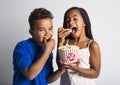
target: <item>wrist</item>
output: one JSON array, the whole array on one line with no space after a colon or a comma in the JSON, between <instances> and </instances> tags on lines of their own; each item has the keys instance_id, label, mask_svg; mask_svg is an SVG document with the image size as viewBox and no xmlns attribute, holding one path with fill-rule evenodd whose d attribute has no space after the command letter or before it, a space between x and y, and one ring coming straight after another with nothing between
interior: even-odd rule
<instances>
[{"instance_id":1,"label":"wrist","mask_svg":"<svg viewBox=\"0 0 120 85\"><path fill-rule=\"evenodd\" d=\"M58 43L58 45L59 47L64 45L62 42L60 43Z\"/></svg>"},{"instance_id":2,"label":"wrist","mask_svg":"<svg viewBox=\"0 0 120 85\"><path fill-rule=\"evenodd\" d=\"M58 46L61 47L59 46L63 46L63 44L59 44Z\"/></svg>"},{"instance_id":3,"label":"wrist","mask_svg":"<svg viewBox=\"0 0 120 85\"><path fill-rule=\"evenodd\" d=\"M49 54L52 52L52 49L46 48L45 51L48 55Z\"/></svg>"},{"instance_id":4,"label":"wrist","mask_svg":"<svg viewBox=\"0 0 120 85\"><path fill-rule=\"evenodd\" d=\"M61 72L65 72L66 70L66 68L62 67L63 68L58 68L58 71Z\"/></svg>"}]
</instances>

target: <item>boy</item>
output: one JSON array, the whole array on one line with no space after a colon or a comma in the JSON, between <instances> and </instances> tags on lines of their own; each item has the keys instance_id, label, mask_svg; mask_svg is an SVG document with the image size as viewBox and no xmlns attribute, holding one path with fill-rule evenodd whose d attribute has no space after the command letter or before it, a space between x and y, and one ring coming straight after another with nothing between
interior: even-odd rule
<instances>
[{"instance_id":1,"label":"boy","mask_svg":"<svg viewBox=\"0 0 120 85\"><path fill-rule=\"evenodd\" d=\"M60 77L65 71L64 70L60 70L58 69L57 71L53 72L53 67L52 63L53 55L52 50L54 49L55 45L55 41L56 40L52 39L53 35L53 26L52 22L53 16L51 13L51 12L44 8L37 8L39 9L34 9L30 16L29 17L29 21L30 27L29 32L31 35L33 37L26 40L19 42L16 46L14 50L13 56L14 74L13 81L13 85L47 85L47 83L50 83L54 81Z\"/></svg>"}]
</instances>

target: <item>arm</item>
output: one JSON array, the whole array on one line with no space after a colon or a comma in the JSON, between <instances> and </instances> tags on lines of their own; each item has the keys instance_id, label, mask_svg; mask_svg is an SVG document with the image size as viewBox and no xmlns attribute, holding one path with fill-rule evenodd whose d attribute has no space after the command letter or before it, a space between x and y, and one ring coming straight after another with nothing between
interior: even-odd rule
<instances>
[{"instance_id":1,"label":"arm","mask_svg":"<svg viewBox=\"0 0 120 85\"><path fill-rule=\"evenodd\" d=\"M90 53L90 63L89 61L90 65L90 68L88 69L82 68L77 65L73 64L69 64L65 66L65 67L73 70L77 72L79 72L80 75L83 76L91 78L95 78L99 76L101 64L101 57L100 50L98 45L94 40L90 45L90 49L89 47Z\"/></svg>"},{"instance_id":2,"label":"arm","mask_svg":"<svg viewBox=\"0 0 120 85\"><path fill-rule=\"evenodd\" d=\"M58 52L58 50L57 48L56 61L58 66L58 70L57 70L49 75L47 78L47 82L50 83L51 83L59 78L66 70L63 66L63 62L61 61L60 60ZM58 46L57 45L57 47L58 47Z\"/></svg>"},{"instance_id":3,"label":"arm","mask_svg":"<svg viewBox=\"0 0 120 85\"><path fill-rule=\"evenodd\" d=\"M47 82L50 83L51 83L58 79L65 71L65 69L59 69L49 75L47 78Z\"/></svg>"},{"instance_id":4,"label":"arm","mask_svg":"<svg viewBox=\"0 0 120 85\"><path fill-rule=\"evenodd\" d=\"M65 42L65 37L67 37L70 33L70 29L58 28L58 47L61 46L63 46Z\"/></svg>"},{"instance_id":5,"label":"arm","mask_svg":"<svg viewBox=\"0 0 120 85\"><path fill-rule=\"evenodd\" d=\"M27 67L24 71L23 69L23 73L29 80L33 80L40 72L44 66L51 52L54 48L55 42L52 38L51 40L47 41L49 42L45 41L45 46L46 48L44 52L41 57L28 68Z\"/></svg>"},{"instance_id":6,"label":"arm","mask_svg":"<svg viewBox=\"0 0 120 85\"><path fill-rule=\"evenodd\" d=\"M58 53L58 49L57 51L57 55L56 59L58 67L58 70L57 70L49 75L47 78L48 83L51 83L59 78L66 70L63 66L63 62L61 61L60 61ZM70 34L70 30L69 29L59 28L58 31L58 44L57 49L59 46L63 46L65 41L65 37L69 35Z\"/></svg>"}]
</instances>

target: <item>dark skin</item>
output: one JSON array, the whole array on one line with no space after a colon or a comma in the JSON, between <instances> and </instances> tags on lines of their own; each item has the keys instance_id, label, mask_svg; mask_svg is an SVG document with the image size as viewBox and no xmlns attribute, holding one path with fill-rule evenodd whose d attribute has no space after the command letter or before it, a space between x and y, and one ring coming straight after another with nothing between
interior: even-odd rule
<instances>
[{"instance_id":1,"label":"dark skin","mask_svg":"<svg viewBox=\"0 0 120 85\"><path fill-rule=\"evenodd\" d=\"M69 28L71 28L75 26L77 29L77 31L73 34L72 35L73 39L69 39L69 40L68 44L72 45L76 45L80 47L80 49L83 49L87 47L89 42L91 39L86 36L85 31L85 26L86 26L81 15L80 16L80 12L77 10L71 10L69 14L68 13L67 24L67 28L62 28L62 27L58 29L58 47L61 46L65 45L66 41L65 39L70 33L71 32ZM97 42L93 40L90 44L89 48L90 56L89 62L90 66L90 68L83 68L79 66L80 61L77 61L79 62L73 64L69 64L63 63L63 68L68 69L70 69L77 73L78 73L82 76L90 78L95 78L99 76L101 64L101 55L99 46ZM59 59L59 56L58 57Z\"/></svg>"},{"instance_id":2,"label":"dark skin","mask_svg":"<svg viewBox=\"0 0 120 85\"><path fill-rule=\"evenodd\" d=\"M45 50L38 60L35 61L37 62L32 63L31 66L23 70L23 73L26 77L27 78L30 80L32 80L40 73L44 66L50 54L54 48L55 46L55 41L56 40L52 39L53 35L53 30L52 19L48 18L44 18L46 19L40 19L35 21L36 23L34 27L34 30L30 29L29 31L32 36L32 40L38 44L39 45L44 45L46 49ZM56 70L55 72L53 72L49 75L48 76L46 79L48 83L51 83L59 78L64 72L64 70L61 70L60 69Z\"/></svg>"},{"instance_id":3,"label":"dark skin","mask_svg":"<svg viewBox=\"0 0 120 85\"><path fill-rule=\"evenodd\" d=\"M32 40L39 45L43 45L47 48L46 49L40 58L30 66L30 67L23 70L23 74L30 80L32 80L39 74L46 62L49 56L49 55L52 51L54 49L55 43L54 39L52 39L53 30L52 25L52 21L49 17L48 19L44 19L36 20L36 23L34 27L34 30L30 29L29 31L32 36ZM49 37L49 41L47 41L47 37Z\"/></svg>"}]
</instances>

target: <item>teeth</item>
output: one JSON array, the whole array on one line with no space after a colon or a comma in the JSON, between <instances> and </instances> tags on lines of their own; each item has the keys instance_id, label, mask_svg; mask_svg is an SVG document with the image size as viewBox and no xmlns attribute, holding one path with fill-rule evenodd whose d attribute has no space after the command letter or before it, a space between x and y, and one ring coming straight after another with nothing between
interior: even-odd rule
<instances>
[{"instance_id":1,"label":"teeth","mask_svg":"<svg viewBox=\"0 0 120 85\"><path fill-rule=\"evenodd\" d=\"M50 38L45 38L48 39Z\"/></svg>"},{"instance_id":2,"label":"teeth","mask_svg":"<svg viewBox=\"0 0 120 85\"><path fill-rule=\"evenodd\" d=\"M70 28L70 29L75 28L77 27L73 26L71 27Z\"/></svg>"},{"instance_id":3,"label":"teeth","mask_svg":"<svg viewBox=\"0 0 120 85\"><path fill-rule=\"evenodd\" d=\"M75 27L71 28L74 29L78 29Z\"/></svg>"},{"instance_id":4,"label":"teeth","mask_svg":"<svg viewBox=\"0 0 120 85\"><path fill-rule=\"evenodd\" d=\"M74 27L71 29L73 31L71 32L72 34L76 33L77 29L78 28Z\"/></svg>"},{"instance_id":5,"label":"teeth","mask_svg":"<svg viewBox=\"0 0 120 85\"><path fill-rule=\"evenodd\" d=\"M45 39L49 39L49 36L45 36Z\"/></svg>"},{"instance_id":6,"label":"teeth","mask_svg":"<svg viewBox=\"0 0 120 85\"><path fill-rule=\"evenodd\" d=\"M46 37L46 39L49 39L49 37Z\"/></svg>"}]
</instances>

